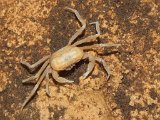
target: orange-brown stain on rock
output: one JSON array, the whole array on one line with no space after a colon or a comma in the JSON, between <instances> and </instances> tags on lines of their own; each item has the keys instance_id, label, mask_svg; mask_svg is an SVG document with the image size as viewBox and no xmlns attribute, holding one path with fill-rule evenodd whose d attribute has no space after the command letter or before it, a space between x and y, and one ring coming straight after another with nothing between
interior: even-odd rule
<instances>
[{"instance_id":1,"label":"orange-brown stain on rock","mask_svg":"<svg viewBox=\"0 0 160 120\"><path fill-rule=\"evenodd\" d=\"M0 115L4 119L9 119L38 120L36 119L47 120L51 119L60 120L80 119L83 120L97 120L150 119L160 119L160 86L159 88L160 81L160 57L159 50L160 52L159 17L159 2L148 0L134 0L98 1L88 0L84 1L70 0L41 0L37 1L25 0L20 1L16 0L4 0L0 2L0 58L0 76L1 80L0 85L0 107L2 111ZM63 8L67 6L78 10L84 19L85 19L89 22L99 21L102 35L100 37L99 41L105 43L118 43L122 45L119 49L114 49L112 48L103 50L104 54L103 57L111 69L112 75L109 81L106 81L106 74L101 66L97 64L91 76L84 80L80 78L85 69L87 64L86 60L80 63L67 77L71 78L77 82L80 76L79 84L62 85L55 83L54 80L50 80L50 85L51 97L46 96L45 89L44 90L45 79L43 83L34 99L25 107L23 111L20 111L20 106L33 87L32 85L23 85L21 80L29 76L27 71L22 68L20 64L20 61L25 59L31 63L35 62L46 55L65 46L68 40L75 32L79 27L78 23L73 14L66 12ZM85 33L85 37L91 34L95 34L94 27L88 25ZM93 52L96 56L98 54Z\"/></svg>"}]
</instances>

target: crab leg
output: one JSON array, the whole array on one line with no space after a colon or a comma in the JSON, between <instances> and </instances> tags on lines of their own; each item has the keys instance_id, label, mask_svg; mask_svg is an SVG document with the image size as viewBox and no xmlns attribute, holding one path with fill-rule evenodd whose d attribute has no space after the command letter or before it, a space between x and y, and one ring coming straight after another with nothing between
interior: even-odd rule
<instances>
[{"instance_id":1,"label":"crab leg","mask_svg":"<svg viewBox=\"0 0 160 120\"><path fill-rule=\"evenodd\" d=\"M88 57L90 62L89 63L88 65L87 72L83 74L83 78L85 79L92 71L95 65L95 61L96 61L102 64L104 68L108 75L107 77L107 81L109 78L111 73L108 66L104 60L102 58L93 56L86 53L85 54L83 58L84 59L86 59Z\"/></svg>"},{"instance_id":2,"label":"crab leg","mask_svg":"<svg viewBox=\"0 0 160 120\"><path fill-rule=\"evenodd\" d=\"M28 67L30 70L38 66L47 60L50 56L51 55L48 55L44 57L35 63L33 64L32 65L25 61L21 61L21 65L22 64Z\"/></svg>"},{"instance_id":3,"label":"crab leg","mask_svg":"<svg viewBox=\"0 0 160 120\"><path fill-rule=\"evenodd\" d=\"M22 110L24 107L29 101L36 92L44 78L48 71L48 66L41 76L37 83L32 90L30 94L26 99L22 105Z\"/></svg>"},{"instance_id":4,"label":"crab leg","mask_svg":"<svg viewBox=\"0 0 160 120\"><path fill-rule=\"evenodd\" d=\"M86 27L86 21L82 19L82 18L78 12L77 10L70 8L66 7L65 9L70 11L74 13L75 14L77 18L80 22L82 25L82 26L70 39L68 43L68 45L71 45L74 40L81 34L82 34L82 33Z\"/></svg>"},{"instance_id":5,"label":"crab leg","mask_svg":"<svg viewBox=\"0 0 160 120\"><path fill-rule=\"evenodd\" d=\"M49 60L47 60L43 65L39 71L37 72L39 73L35 73L37 74L26 79L22 80L22 83L25 83L32 80L36 79L40 78L39 77L42 73L48 64L49 62Z\"/></svg>"},{"instance_id":6,"label":"crab leg","mask_svg":"<svg viewBox=\"0 0 160 120\"><path fill-rule=\"evenodd\" d=\"M46 75L46 93L48 96L52 96L50 95L49 86L49 68L48 71Z\"/></svg>"},{"instance_id":7,"label":"crab leg","mask_svg":"<svg viewBox=\"0 0 160 120\"><path fill-rule=\"evenodd\" d=\"M76 46L84 43L96 41L96 38L100 36L100 33L99 22L93 22L89 24L95 24L96 26L96 28L97 34L90 36L88 36L88 37L74 43L73 46Z\"/></svg>"},{"instance_id":8,"label":"crab leg","mask_svg":"<svg viewBox=\"0 0 160 120\"><path fill-rule=\"evenodd\" d=\"M100 47L100 48L107 47L114 47L112 46L119 47L121 45L119 44L92 44L94 45L79 47L84 50L91 49L96 49Z\"/></svg>"},{"instance_id":9,"label":"crab leg","mask_svg":"<svg viewBox=\"0 0 160 120\"><path fill-rule=\"evenodd\" d=\"M102 64L104 68L108 75L107 77L107 81L109 78L111 73L109 68L105 61L101 58L100 57L96 57L95 60Z\"/></svg>"},{"instance_id":10,"label":"crab leg","mask_svg":"<svg viewBox=\"0 0 160 120\"><path fill-rule=\"evenodd\" d=\"M95 60L94 56L90 55L86 53L85 54L83 58L84 59L89 58L89 63L87 69L87 70L83 75L83 79L85 79L93 70L95 66Z\"/></svg>"},{"instance_id":11,"label":"crab leg","mask_svg":"<svg viewBox=\"0 0 160 120\"><path fill-rule=\"evenodd\" d=\"M62 83L73 83L74 81L66 79L62 77L60 77L57 71L52 70L52 76L57 82Z\"/></svg>"}]
</instances>

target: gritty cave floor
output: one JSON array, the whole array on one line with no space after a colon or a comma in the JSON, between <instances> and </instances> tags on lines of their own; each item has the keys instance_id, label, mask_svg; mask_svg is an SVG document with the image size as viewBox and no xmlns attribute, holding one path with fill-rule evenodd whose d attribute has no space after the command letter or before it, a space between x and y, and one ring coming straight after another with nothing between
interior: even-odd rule
<instances>
[{"instance_id":1,"label":"gritty cave floor","mask_svg":"<svg viewBox=\"0 0 160 120\"><path fill-rule=\"evenodd\" d=\"M99 0L33 0L1 0L0 3L0 64L0 119L3 120L160 120L160 16L160 0L104 0L103 2ZM50 80L50 85L51 97L48 97L45 92L45 79L37 93L22 111L20 109L23 102L35 85L26 85L22 84L22 80L32 75L20 63L21 60L25 60L31 63L35 62L44 56L49 54L65 46L70 38L75 32L80 27L75 16L71 13L64 10L66 6L77 9L83 18L90 22L99 21L102 34L99 38L99 41L105 43L118 43L122 45L118 48L107 48L103 51L98 51L110 67L112 74L111 78L107 82L106 78L106 74L99 64L97 64L92 74L87 79L83 80L81 76L87 68L88 61L82 61L77 64L72 71L62 72L61 75L74 80L75 84L65 85L57 84L54 80ZM78 40L91 34L95 34L94 26L88 25L84 35L79 37ZM91 51L90 53L96 55L97 53Z\"/></svg>"}]
</instances>

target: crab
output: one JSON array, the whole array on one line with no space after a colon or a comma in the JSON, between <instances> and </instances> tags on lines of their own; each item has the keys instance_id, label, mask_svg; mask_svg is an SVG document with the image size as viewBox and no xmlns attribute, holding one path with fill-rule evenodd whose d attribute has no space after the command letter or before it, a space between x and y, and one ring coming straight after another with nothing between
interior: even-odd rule
<instances>
[{"instance_id":1,"label":"crab","mask_svg":"<svg viewBox=\"0 0 160 120\"><path fill-rule=\"evenodd\" d=\"M36 80L36 84L32 90L30 94L26 99L22 105L22 110L25 106L30 100L34 95L42 82L45 78L46 82L46 93L49 97L50 96L49 87L49 76L51 75L55 81L56 81L59 83L71 83L75 82L73 80L69 80L63 77L59 76L59 72L64 70L68 70L68 68L69 68L80 61L80 60L89 59L89 63L87 69L87 70L83 75L83 77L84 79L88 77L89 75L93 70L96 62L98 62L102 64L104 68L108 75L107 74L107 79L109 79L110 75L111 74L108 66L104 60L100 57L98 56L94 56L88 53L88 51L93 49L94 48L98 48L109 47L113 46L117 47L121 44L94 44L80 47L79 45L81 45L85 43L96 42L98 37L100 36L100 31L99 22L95 22L89 23L95 25L95 28L97 33L94 35L89 36L81 40L75 42L75 40L78 36L82 34L86 27L86 22L80 15L77 10L70 8L66 7L65 10L67 10L75 14L75 15L81 24L82 25L80 29L71 37L67 45L64 47L55 52L40 59L40 60L33 64L32 65L25 61L21 61L21 64L24 65L30 69L30 70L36 68L41 65L41 67L40 69L35 75L23 80L22 79L22 83L26 83L32 80Z\"/></svg>"}]
</instances>

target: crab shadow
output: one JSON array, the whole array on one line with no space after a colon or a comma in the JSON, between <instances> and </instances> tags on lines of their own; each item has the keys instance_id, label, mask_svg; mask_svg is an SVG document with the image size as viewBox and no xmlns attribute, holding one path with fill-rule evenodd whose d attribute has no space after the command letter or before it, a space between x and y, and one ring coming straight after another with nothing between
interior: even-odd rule
<instances>
[{"instance_id":1,"label":"crab shadow","mask_svg":"<svg viewBox=\"0 0 160 120\"><path fill-rule=\"evenodd\" d=\"M79 84L79 78L84 72L87 66L86 64L90 61L87 60L82 60L80 61L73 66L70 70L64 70L59 72L59 74L61 77L65 77L66 78L74 81L74 84Z\"/></svg>"}]
</instances>

